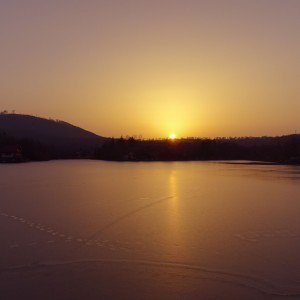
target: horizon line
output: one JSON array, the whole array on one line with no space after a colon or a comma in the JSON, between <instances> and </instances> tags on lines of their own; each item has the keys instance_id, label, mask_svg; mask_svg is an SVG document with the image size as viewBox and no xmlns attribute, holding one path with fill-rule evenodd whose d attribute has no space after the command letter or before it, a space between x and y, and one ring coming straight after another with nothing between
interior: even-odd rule
<instances>
[{"instance_id":1,"label":"horizon line","mask_svg":"<svg viewBox=\"0 0 300 300\"><path fill-rule=\"evenodd\" d=\"M125 134L127 135L122 134L118 137L114 136L106 136L100 135L94 132L95 131L88 130L84 128L79 125L75 125L67 121L55 118L49 117L45 117L37 115L31 114L22 113L18 113L14 110L11 111L5 110L0 111L0 116L5 115L17 115L33 117L42 119L55 122L63 122L82 129L83 130L88 131L100 137L108 139L127 139L134 138L135 140L146 141L154 140L159 141L169 140L173 141L184 140L206 140L211 139L209 140L228 139L235 139L258 138L272 138L290 136L295 135L299 135L296 129L294 133L290 133L278 135L267 135L255 136L251 135L229 136L214 136L216 137L210 136L193 136L177 137L171 140L169 136L163 137L152 137L144 138L142 134Z\"/></svg>"}]
</instances>

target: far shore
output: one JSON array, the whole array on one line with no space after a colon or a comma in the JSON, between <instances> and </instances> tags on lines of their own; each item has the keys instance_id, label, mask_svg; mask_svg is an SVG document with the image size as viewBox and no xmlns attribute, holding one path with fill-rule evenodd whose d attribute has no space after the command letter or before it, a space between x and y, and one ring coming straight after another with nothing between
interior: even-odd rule
<instances>
[{"instance_id":1,"label":"far shore","mask_svg":"<svg viewBox=\"0 0 300 300\"><path fill-rule=\"evenodd\" d=\"M238 165L277 165L296 166L300 166L300 162L278 162L262 161L240 160L125 160L127 159L119 160L108 160L110 159L105 160L90 158L64 158L63 159L59 159L37 160L32 160L10 161L1 161L0 159L0 164L20 164L36 162L60 161L67 161L74 160L78 161L82 160L101 161L118 162L122 163L123 162L130 162L134 163L145 162L149 163L154 162L212 162L225 164Z\"/></svg>"}]
</instances>

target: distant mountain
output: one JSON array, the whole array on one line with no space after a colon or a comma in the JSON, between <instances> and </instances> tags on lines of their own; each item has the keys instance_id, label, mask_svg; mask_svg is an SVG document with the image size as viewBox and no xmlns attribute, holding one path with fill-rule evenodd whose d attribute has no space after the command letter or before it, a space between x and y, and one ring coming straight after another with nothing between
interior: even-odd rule
<instances>
[{"instance_id":1,"label":"distant mountain","mask_svg":"<svg viewBox=\"0 0 300 300\"><path fill-rule=\"evenodd\" d=\"M204 138L169 140L140 140L132 137L124 139L105 138L60 120L54 120L26 115L0 113L0 162L36 161L41 160L77 158L91 158L121 161L125 160L138 161L169 161L176 160L180 161L191 160L244 160L291 164L300 164L300 134L272 137L241 137L208 139Z\"/></svg>"},{"instance_id":2,"label":"distant mountain","mask_svg":"<svg viewBox=\"0 0 300 300\"><path fill-rule=\"evenodd\" d=\"M30 144L33 148L32 144L36 148L38 144L41 149L39 151L43 148L49 158L70 158L82 155L86 156L91 155L95 149L101 147L105 140L105 138L63 121L42 118L28 115L14 114L0 114L0 133L2 137L5 136L13 139L25 149Z\"/></svg>"}]
</instances>

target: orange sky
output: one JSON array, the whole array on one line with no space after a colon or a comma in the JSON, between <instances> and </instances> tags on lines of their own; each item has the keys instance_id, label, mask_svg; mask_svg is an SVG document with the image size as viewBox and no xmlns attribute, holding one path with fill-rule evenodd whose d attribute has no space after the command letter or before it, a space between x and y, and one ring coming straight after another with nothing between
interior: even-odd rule
<instances>
[{"instance_id":1,"label":"orange sky","mask_svg":"<svg viewBox=\"0 0 300 300\"><path fill-rule=\"evenodd\" d=\"M217 1L185 0L142 0L66 1L11 0L0 2L0 98L1 110L16 110L16 112L61 119L104 136L141 135L146 138L167 137L172 131L180 137L193 136L204 137L233 136L281 135L300 131L300 90L299 86L300 72L300 1L296 0L221 0Z\"/></svg>"}]
</instances>

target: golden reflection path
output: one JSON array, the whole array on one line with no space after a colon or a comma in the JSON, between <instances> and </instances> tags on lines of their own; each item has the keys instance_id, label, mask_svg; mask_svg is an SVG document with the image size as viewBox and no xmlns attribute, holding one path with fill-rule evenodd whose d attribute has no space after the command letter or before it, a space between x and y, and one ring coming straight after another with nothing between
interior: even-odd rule
<instances>
[{"instance_id":1,"label":"golden reflection path","mask_svg":"<svg viewBox=\"0 0 300 300\"><path fill-rule=\"evenodd\" d=\"M178 174L174 168L170 172L168 180L168 186L169 194L174 195L174 197L170 198L168 202L169 207L168 208L168 215L167 222L169 235L168 240L168 248L169 246L168 252L172 254L172 258L177 261L181 261L186 255L186 246L184 237L183 224L180 201L182 200L178 183Z\"/></svg>"}]
</instances>

